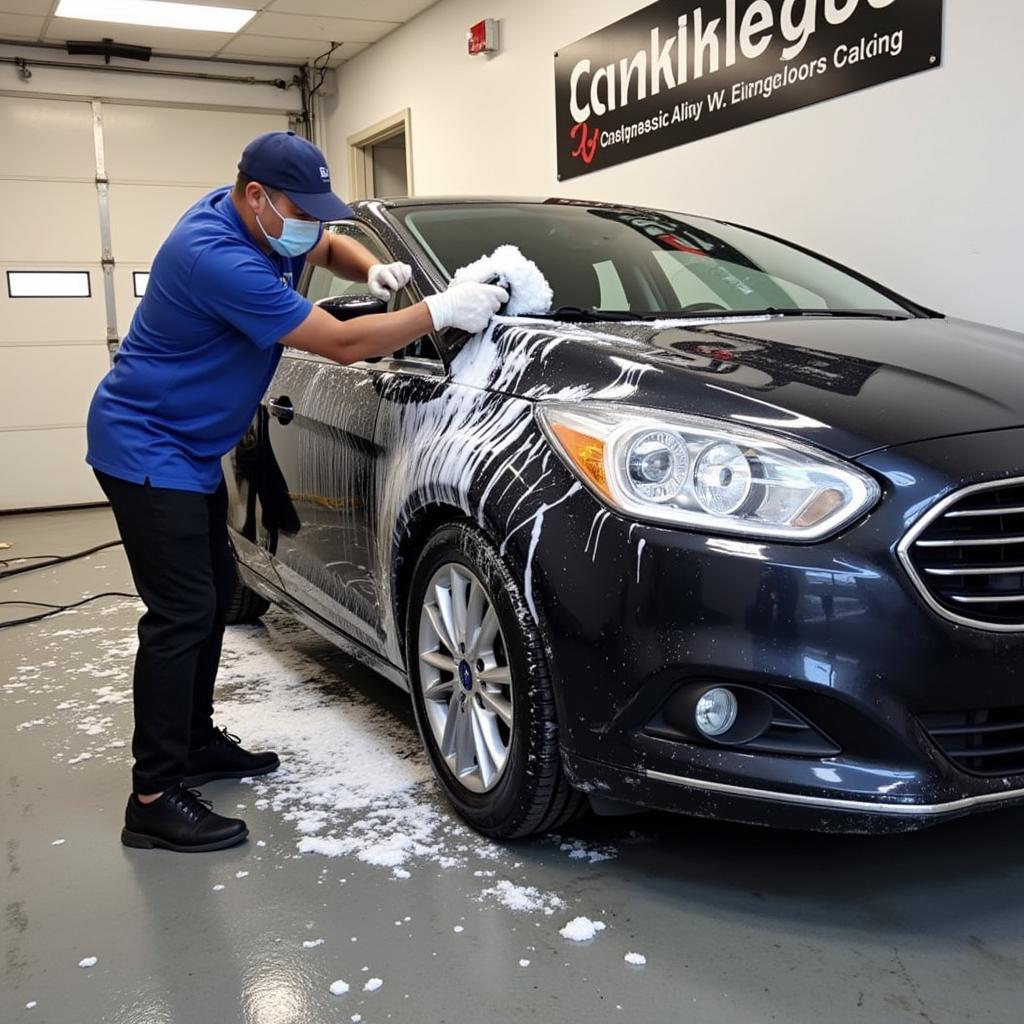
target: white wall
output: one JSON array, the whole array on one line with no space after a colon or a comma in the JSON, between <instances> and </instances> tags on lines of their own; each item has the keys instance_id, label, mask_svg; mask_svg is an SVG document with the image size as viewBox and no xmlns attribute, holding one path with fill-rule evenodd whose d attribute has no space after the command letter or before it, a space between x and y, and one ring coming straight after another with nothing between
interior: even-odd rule
<instances>
[{"instance_id":1,"label":"white wall","mask_svg":"<svg viewBox=\"0 0 1024 1024\"><path fill-rule=\"evenodd\" d=\"M1022 197L1024 69L1018 50L1024 31L1024 4L1019 0L947 0L943 67L566 182L562 187L556 180L553 52L645 5L639 0L444 0L341 68L327 127L328 150L338 188L345 189L346 137L403 108L411 108L414 176L418 195L456 193L572 196L652 205L717 216L758 226L822 251L941 311L1024 331L1024 291L1019 241L1024 225ZM495 58L470 58L465 52L465 30L483 16L502 18L502 52Z\"/></svg>"}]
</instances>

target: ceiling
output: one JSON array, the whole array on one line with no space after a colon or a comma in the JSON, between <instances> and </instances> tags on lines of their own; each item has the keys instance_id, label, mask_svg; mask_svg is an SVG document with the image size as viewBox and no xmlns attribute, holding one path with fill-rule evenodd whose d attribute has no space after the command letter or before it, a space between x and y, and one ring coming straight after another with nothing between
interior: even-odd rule
<instances>
[{"instance_id":1,"label":"ceiling","mask_svg":"<svg viewBox=\"0 0 1024 1024\"><path fill-rule=\"evenodd\" d=\"M211 58L253 59L300 65L326 52L334 41L343 43L329 63L336 67L432 5L437 0L180 0L176 2L255 10L259 12L237 34L160 28L53 17L58 0L0 0L0 39L63 44L67 40L90 41L111 38L120 43L148 46L158 53Z\"/></svg>"}]
</instances>

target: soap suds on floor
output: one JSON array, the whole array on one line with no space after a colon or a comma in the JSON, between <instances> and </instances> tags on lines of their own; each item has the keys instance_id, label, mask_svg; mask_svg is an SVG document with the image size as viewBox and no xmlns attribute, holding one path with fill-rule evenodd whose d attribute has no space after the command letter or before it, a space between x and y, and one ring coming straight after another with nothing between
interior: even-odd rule
<instances>
[{"instance_id":1,"label":"soap suds on floor","mask_svg":"<svg viewBox=\"0 0 1024 1024\"><path fill-rule=\"evenodd\" d=\"M602 921L594 921L584 916L579 916L566 924L559 932L560 936L575 942L583 942L592 940L598 932L605 930L606 926Z\"/></svg>"},{"instance_id":2,"label":"soap suds on floor","mask_svg":"<svg viewBox=\"0 0 1024 1024\"><path fill-rule=\"evenodd\" d=\"M351 683L344 656L282 612L272 610L260 625L229 628L225 636L217 694L217 723L227 726L250 749L276 749L281 756L281 769L270 775L240 780L251 788L250 806L276 814L294 832L276 839L276 869L303 856L341 857L389 872L385 878L424 877L424 869L459 870L461 879L471 881L468 897L484 906L547 918L568 908L566 898L533 882L533 868L544 848L553 848L580 865L596 864L619 856L617 846L558 834L536 840L531 853L484 839L461 821L439 792L413 723L361 691L369 674L357 667ZM134 621L139 603L123 601L122 616L102 639L92 640L68 672L42 664L22 666L25 673L39 677L26 685L60 693L60 712L47 719L25 715L34 727L58 725L41 736L59 735L64 746L52 755L64 765L77 766L97 758L126 768L131 759L124 739L107 739L109 734L130 732L131 671L137 644ZM58 637L40 632L43 645L67 660L74 638ZM102 737L100 744L77 750L67 745L69 736ZM105 681L84 689L76 676ZM245 879L250 872L239 869L234 878ZM312 949L320 941L306 940L303 948ZM452 929L456 936L466 931L461 923ZM218 882L211 890L222 893L226 886ZM40 704L37 715L53 706ZM326 881L345 882L336 875Z\"/></svg>"},{"instance_id":3,"label":"soap suds on floor","mask_svg":"<svg viewBox=\"0 0 1024 1024\"><path fill-rule=\"evenodd\" d=\"M482 891L481 897L491 897L510 910L522 912L540 912L548 916L554 915L555 910L565 907L565 901L555 893L543 892L532 886L519 885L507 880L499 880L497 884Z\"/></svg>"},{"instance_id":4,"label":"soap suds on floor","mask_svg":"<svg viewBox=\"0 0 1024 1024\"><path fill-rule=\"evenodd\" d=\"M98 963L98 958L94 956L82 958L78 964L79 968L88 969L93 967Z\"/></svg>"},{"instance_id":5,"label":"soap suds on floor","mask_svg":"<svg viewBox=\"0 0 1024 1024\"><path fill-rule=\"evenodd\" d=\"M379 978L373 977L366 982L364 986L364 991L371 992L379 990L383 984L383 980Z\"/></svg>"},{"instance_id":6,"label":"soap suds on floor","mask_svg":"<svg viewBox=\"0 0 1024 1024\"><path fill-rule=\"evenodd\" d=\"M644 966L647 962L646 956L642 954L634 952L627 952L624 958L625 962L635 966Z\"/></svg>"},{"instance_id":7,"label":"soap suds on floor","mask_svg":"<svg viewBox=\"0 0 1024 1024\"><path fill-rule=\"evenodd\" d=\"M349 991L350 987L348 983L341 979L338 979L331 983L330 988L331 995L340 996L345 994Z\"/></svg>"},{"instance_id":8,"label":"soap suds on floor","mask_svg":"<svg viewBox=\"0 0 1024 1024\"><path fill-rule=\"evenodd\" d=\"M571 860L584 860L592 864L615 859L619 855L616 847L610 844L592 844L580 839L568 839L559 843L559 850L566 853ZM554 836L553 840L558 841L560 837Z\"/></svg>"}]
</instances>

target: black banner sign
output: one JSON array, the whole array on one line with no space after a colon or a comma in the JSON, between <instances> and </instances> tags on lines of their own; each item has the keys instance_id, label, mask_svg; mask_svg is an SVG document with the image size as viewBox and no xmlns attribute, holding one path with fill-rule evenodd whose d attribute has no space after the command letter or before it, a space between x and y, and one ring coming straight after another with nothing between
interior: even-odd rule
<instances>
[{"instance_id":1,"label":"black banner sign","mask_svg":"<svg viewBox=\"0 0 1024 1024\"><path fill-rule=\"evenodd\" d=\"M943 0L661 0L559 51L555 56L558 177L564 180L696 140L828 99L938 66L941 61Z\"/></svg>"}]
</instances>

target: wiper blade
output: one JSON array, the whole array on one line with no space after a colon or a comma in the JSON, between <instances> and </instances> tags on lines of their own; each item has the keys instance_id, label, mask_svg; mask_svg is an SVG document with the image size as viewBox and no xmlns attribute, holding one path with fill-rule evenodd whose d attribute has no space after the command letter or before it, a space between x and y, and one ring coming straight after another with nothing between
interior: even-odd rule
<instances>
[{"instance_id":1,"label":"wiper blade","mask_svg":"<svg viewBox=\"0 0 1024 1024\"><path fill-rule=\"evenodd\" d=\"M524 314L530 316L535 316L539 318L570 321L599 322L630 321L642 319L639 315L625 311L613 311L573 306L562 306L557 309L543 314Z\"/></svg>"},{"instance_id":2,"label":"wiper blade","mask_svg":"<svg viewBox=\"0 0 1024 1024\"><path fill-rule=\"evenodd\" d=\"M616 310L606 310L566 305L545 314L526 314L537 318L587 322L610 322L668 320L704 320L738 319L762 317L824 317L876 319L894 321L912 319L914 314L895 311L782 308L770 307L748 310L707 309L703 310L669 310L653 312L636 312Z\"/></svg>"},{"instance_id":3,"label":"wiper blade","mask_svg":"<svg viewBox=\"0 0 1024 1024\"><path fill-rule=\"evenodd\" d=\"M895 311L871 310L844 310L765 307L767 308L743 310L683 310L651 312L629 314L630 319L643 320L716 320L767 317L807 317L864 318L868 319L899 320L911 319L914 314Z\"/></svg>"},{"instance_id":4,"label":"wiper blade","mask_svg":"<svg viewBox=\"0 0 1024 1024\"><path fill-rule=\"evenodd\" d=\"M893 320L904 320L912 318L912 313L886 310L842 309L781 309L769 308L763 311L767 315L802 317L820 317L855 318Z\"/></svg>"}]
</instances>

